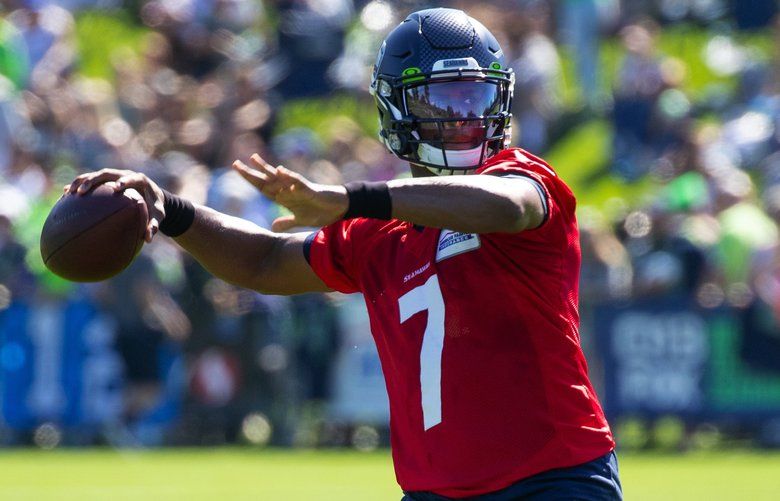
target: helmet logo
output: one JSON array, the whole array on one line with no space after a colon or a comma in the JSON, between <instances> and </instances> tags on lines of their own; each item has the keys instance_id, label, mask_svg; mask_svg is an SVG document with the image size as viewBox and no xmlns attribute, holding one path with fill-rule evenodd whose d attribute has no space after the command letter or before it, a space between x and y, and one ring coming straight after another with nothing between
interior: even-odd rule
<instances>
[{"instance_id":1,"label":"helmet logo","mask_svg":"<svg viewBox=\"0 0 780 501\"><path fill-rule=\"evenodd\" d=\"M424 80L424 78L422 75L416 76L422 73L421 69L418 67L410 67L403 70L402 75L402 79L403 83L414 82Z\"/></svg>"},{"instance_id":2,"label":"helmet logo","mask_svg":"<svg viewBox=\"0 0 780 501\"><path fill-rule=\"evenodd\" d=\"M502 70L502 65L498 62L494 62L490 64L490 68L494 70ZM501 74L500 73L492 72L487 72L490 74L496 76L501 76Z\"/></svg>"}]
</instances>

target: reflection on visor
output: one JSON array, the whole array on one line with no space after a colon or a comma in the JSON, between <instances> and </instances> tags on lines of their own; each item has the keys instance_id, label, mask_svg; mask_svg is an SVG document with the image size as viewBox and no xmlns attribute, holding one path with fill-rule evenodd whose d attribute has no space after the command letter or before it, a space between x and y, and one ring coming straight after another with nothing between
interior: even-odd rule
<instances>
[{"instance_id":1,"label":"reflection on visor","mask_svg":"<svg viewBox=\"0 0 780 501\"><path fill-rule=\"evenodd\" d=\"M499 113L500 101L500 89L496 83L479 81L453 81L451 82L431 83L410 88L406 90L406 98L408 113L418 118L435 118L442 119L465 118L475 118Z\"/></svg>"},{"instance_id":2,"label":"reflection on visor","mask_svg":"<svg viewBox=\"0 0 780 501\"><path fill-rule=\"evenodd\" d=\"M408 113L417 118L447 120L442 122L422 122L417 125L420 139L441 148L449 150L465 150L480 147L486 137L485 124L482 120L473 120L481 117L497 114L500 110L500 88L496 83L475 81L458 81L450 82L432 83L411 88L406 90L406 97Z\"/></svg>"}]
</instances>

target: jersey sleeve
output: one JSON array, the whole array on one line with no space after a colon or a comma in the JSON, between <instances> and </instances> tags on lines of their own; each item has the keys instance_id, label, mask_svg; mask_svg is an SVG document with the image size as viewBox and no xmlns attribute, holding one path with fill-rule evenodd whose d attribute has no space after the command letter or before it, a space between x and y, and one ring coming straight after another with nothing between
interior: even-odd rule
<instances>
[{"instance_id":1,"label":"jersey sleeve","mask_svg":"<svg viewBox=\"0 0 780 501\"><path fill-rule=\"evenodd\" d=\"M553 199L550 188L547 184L548 180L543 176L536 172L516 165L499 164L488 168L478 173L482 175L491 175L508 178L524 178L529 180L534 187L539 193L542 200L544 215L543 221L538 227L529 231L543 228L557 208Z\"/></svg>"},{"instance_id":2,"label":"jersey sleeve","mask_svg":"<svg viewBox=\"0 0 780 501\"><path fill-rule=\"evenodd\" d=\"M549 217L549 201L548 203L549 196L548 192L539 181L530 176L517 174L506 174L499 177L521 179L526 181L532 185L538 194L542 204L543 214L543 218L541 223L537 227L543 226Z\"/></svg>"},{"instance_id":3,"label":"jersey sleeve","mask_svg":"<svg viewBox=\"0 0 780 501\"><path fill-rule=\"evenodd\" d=\"M327 286L342 293L358 293L361 289L358 277L358 261L354 252L354 230L358 220L352 219L331 224L310 235L305 242L304 254L312 269Z\"/></svg>"}]
</instances>

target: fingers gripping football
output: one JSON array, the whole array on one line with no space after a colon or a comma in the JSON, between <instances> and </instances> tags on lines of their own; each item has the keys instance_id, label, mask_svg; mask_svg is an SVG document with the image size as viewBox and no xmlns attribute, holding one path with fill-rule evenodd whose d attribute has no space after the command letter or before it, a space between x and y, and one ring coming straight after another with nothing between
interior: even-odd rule
<instances>
[{"instance_id":1,"label":"fingers gripping football","mask_svg":"<svg viewBox=\"0 0 780 501\"><path fill-rule=\"evenodd\" d=\"M82 174L76 177L73 182L65 187L65 193L84 195L99 185L114 181L126 173L133 172L124 170L112 169L102 169L98 171Z\"/></svg>"},{"instance_id":2,"label":"fingers gripping football","mask_svg":"<svg viewBox=\"0 0 780 501\"><path fill-rule=\"evenodd\" d=\"M159 229L159 225L165 216L164 207L164 196L161 189L150 179L146 175L133 171L107 168L77 176L72 183L64 187L65 193L80 195L86 194L101 184L113 183L115 191L123 191L132 187L141 194L145 202L149 219L144 237L146 242L150 242Z\"/></svg>"},{"instance_id":3,"label":"fingers gripping football","mask_svg":"<svg viewBox=\"0 0 780 501\"><path fill-rule=\"evenodd\" d=\"M151 242L156 233L159 231L159 227L165 216L164 203L164 195L161 189L145 175L140 173L133 172L125 175L116 180L115 191L122 191L126 189L132 188L139 192L143 197L146 204L149 217L149 221L146 229L145 238L146 242Z\"/></svg>"}]
</instances>

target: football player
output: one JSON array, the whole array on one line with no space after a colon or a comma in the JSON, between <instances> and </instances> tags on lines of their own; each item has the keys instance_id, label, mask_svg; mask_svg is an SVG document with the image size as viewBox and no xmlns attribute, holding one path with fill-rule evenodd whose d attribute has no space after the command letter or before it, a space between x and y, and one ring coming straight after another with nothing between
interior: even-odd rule
<instances>
[{"instance_id":1,"label":"football player","mask_svg":"<svg viewBox=\"0 0 780 501\"><path fill-rule=\"evenodd\" d=\"M143 193L151 212L146 238L149 242L158 230L172 237L214 275L234 284L272 295L334 290L364 295L385 377L390 402L392 451L397 478L407 500L476 499L622 499L613 438L591 383L579 341L577 304L580 254L574 195L545 161L521 149L510 148L510 108L514 78L498 42L484 26L461 11L439 8L414 12L388 35L379 52L370 89L377 103L383 143L399 158L409 161L414 178L377 183L357 182L342 186L315 184L282 166L271 166L256 154L248 162L236 161L232 167L266 196L289 209L290 215L277 218L271 232L167 193L141 173L105 170L80 176L67 189L84 194L99 183L114 182L117 190L136 188ZM312 233L285 233L295 226L322 228Z\"/></svg>"}]
</instances>

